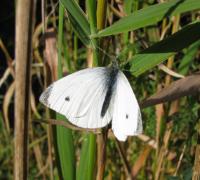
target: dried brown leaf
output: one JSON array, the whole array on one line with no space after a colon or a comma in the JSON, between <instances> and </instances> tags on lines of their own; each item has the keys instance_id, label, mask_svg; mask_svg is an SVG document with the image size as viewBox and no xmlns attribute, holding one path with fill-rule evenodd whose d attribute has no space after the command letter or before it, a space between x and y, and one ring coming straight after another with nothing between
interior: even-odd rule
<instances>
[{"instance_id":1,"label":"dried brown leaf","mask_svg":"<svg viewBox=\"0 0 200 180\"><path fill-rule=\"evenodd\" d=\"M166 102L175 100L184 96L194 95L200 91L200 73L197 73L197 74L186 77L182 79L176 81L172 83L167 87L163 89L159 92L149 98L141 103L141 108L143 108L154 105Z\"/></svg>"},{"instance_id":2,"label":"dried brown leaf","mask_svg":"<svg viewBox=\"0 0 200 180\"><path fill-rule=\"evenodd\" d=\"M133 177L136 177L142 167L144 166L147 159L149 155L149 152L150 154L152 148L148 146L146 146L139 156L134 165L132 168L132 171L131 172Z\"/></svg>"},{"instance_id":3,"label":"dried brown leaf","mask_svg":"<svg viewBox=\"0 0 200 180\"><path fill-rule=\"evenodd\" d=\"M45 55L46 61L51 71L52 76L54 81L55 80L57 79L57 73L58 57L56 43L56 34L54 30L55 29L50 29L46 32L45 41Z\"/></svg>"}]
</instances>

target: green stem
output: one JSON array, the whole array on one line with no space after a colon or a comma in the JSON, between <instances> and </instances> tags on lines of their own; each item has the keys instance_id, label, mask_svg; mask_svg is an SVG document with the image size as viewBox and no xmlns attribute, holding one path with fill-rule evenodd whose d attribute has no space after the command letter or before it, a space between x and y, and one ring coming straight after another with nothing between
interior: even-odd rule
<instances>
[{"instance_id":1,"label":"green stem","mask_svg":"<svg viewBox=\"0 0 200 180\"><path fill-rule=\"evenodd\" d=\"M92 0L87 0L86 3L86 4L88 15L89 20L90 24L90 29L92 34L96 34L97 30L96 15L96 1ZM98 43L97 39L92 38L91 41L92 46L93 50L93 66L98 66L99 58L99 52L97 46L98 48Z\"/></svg>"},{"instance_id":2,"label":"green stem","mask_svg":"<svg viewBox=\"0 0 200 180\"><path fill-rule=\"evenodd\" d=\"M88 169L90 172L88 173L88 177L87 179L89 180L93 180L94 178L95 167L96 153L96 135L94 134L89 134L89 154L88 165Z\"/></svg>"}]
</instances>

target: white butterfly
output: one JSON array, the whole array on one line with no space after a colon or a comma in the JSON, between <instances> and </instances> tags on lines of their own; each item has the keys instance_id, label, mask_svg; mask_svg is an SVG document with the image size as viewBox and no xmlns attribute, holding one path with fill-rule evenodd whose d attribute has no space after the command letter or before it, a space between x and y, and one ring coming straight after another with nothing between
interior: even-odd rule
<instances>
[{"instance_id":1,"label":"white butterfly","mask_svg":"<svg viewBox=\"0 0 200 180\"><path fill-rule=\"evenodd\" d=\"M52 84L44 91L40 97L40 102L59 113L66 116L69 121L77 126L84 128L100 128L105 126L109 124L112 119L112 129L114 133L118 140L125 141L128 135L137 135L142 133L142 123L140 109L138 103L130 85L128 81L123 72L118 69L114 64L110 67L103 67L89 68L79 71L60 79Z\"/></svg>"}]
</instances>

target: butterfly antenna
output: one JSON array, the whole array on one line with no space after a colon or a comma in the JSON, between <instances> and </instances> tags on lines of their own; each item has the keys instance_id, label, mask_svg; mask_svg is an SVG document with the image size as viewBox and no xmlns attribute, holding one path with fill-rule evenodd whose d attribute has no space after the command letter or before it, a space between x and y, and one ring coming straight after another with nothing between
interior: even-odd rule
<instances>
[{"instance_id":1,"label":"butterfly antenna","mask_svg":"<svg viewBox=\"0 0 200 180\"><path fill-rule=\"evenodd\" d=\"M117 58L115 56L110 54L111 53L108 53L103 49L99 46L97 45L95 46L92 40L91 43L93 49L97 49L101 51L101 52L107 56L112 59L113 59Z\"/></svg>"}]
</instances>

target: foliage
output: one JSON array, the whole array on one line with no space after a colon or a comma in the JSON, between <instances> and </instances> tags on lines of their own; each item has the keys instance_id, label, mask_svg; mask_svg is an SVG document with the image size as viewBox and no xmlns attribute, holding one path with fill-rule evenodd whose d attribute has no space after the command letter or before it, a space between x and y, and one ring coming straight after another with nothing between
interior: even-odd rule
<instances>
[{"instance_id":1,"label":"foliage","mask_svg":"<svg viewBox=\"0 0 200 180\"><path fill-rule=\"evenodd\" d=\"M31 105L31 111L32 115L29 132L29 179L72 179L93 179L100 174L99 159L102 155L98 148L106 144L106 160L102 162L105 167L103 173L104 179L127 179L128 177L140 179L175 179L191 179L195 165L194 161L198 154L195 155L195 149L198 145L198 141L200 130L200 110L198 89L200 84L193 79L193 91L188 91L183 95L178 91L171 91L166 88L170 86L177 89L186 84L181 82L178 87L174 82L180 82L178 78L195 74L199 69L200 24L199 17L200 1L194 0L173 0L169 1L159 0L129 0L108 2L104 0L93 1L89 0L76 2L75 0L60 0L59 2L53 1L47 2L42 10L46 18L41 22L40 13L35 16L36 23L33 34L32 90ZM125 143L121 143L114 139L112 132L108 130L108 139L103 142L99 141L100 135L43 124L41 119L56 119L61 120L65 118L46 109L38 102L39 95L48 84L55 80L73 72L88 67L100 65L108 66L112 59L118 57L121 69L122 69L128 78L141 105L144 130L143 136L131 137ZM0 18L4 28L1 32L0 44L2 64L0 71L0 103L1 107L0 120L0 179L13 179L13 144L15 119L13 113L13 101L15 77L14 70L14 61L15 57L13 53L15 47L13 34L14 29L10 28L15 17L5 14ZM147 101L151 101L151 97L157 98L161 94L166 94L161 97L163 104L158 104L143 106ZM173 99L167 98L168 93L172 96L176 93L180 93ZM14 7L7 12L14 12ZM35 123L39 118L42 123ZM106 136L107 132L102 132ZM8 2L5 6L9 6ZM41 8L38 4L37 8Z\"/></svg>"}]
</instances>

